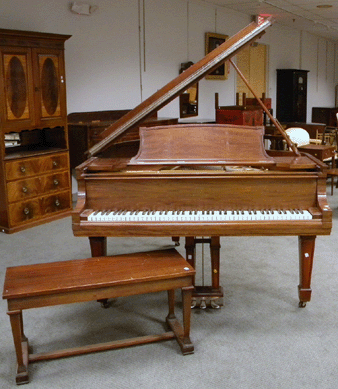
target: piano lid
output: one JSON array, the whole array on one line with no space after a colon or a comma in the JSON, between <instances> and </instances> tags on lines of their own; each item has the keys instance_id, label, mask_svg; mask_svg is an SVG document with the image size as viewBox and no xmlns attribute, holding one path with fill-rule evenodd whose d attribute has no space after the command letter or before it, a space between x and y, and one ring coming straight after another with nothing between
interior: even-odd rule
<instances>
[{"instance_id":1,"label":"piano lid","mask_svg":"<svg viewBox=\"0 0 338 389\"><path fill-rule=\"evenodd\" d=\"M272 24L272 20L269 18L259 25L254 22L250 24L230 38L198 62L194 64L173 80L159 90L106 129L102 134L104 139L88 150L88 156L93 156L107 149L113 144L115 139L123 135L127 131L143 122L149 116L167 104L183 92L192 85L197 82L233 56L241 49L261 37L264 33L266 28Z\"/></svg>"},{"instance_id":2,"label":"piano lid","mask_svg":"<svg viewBox=\"0 0 338 389\"><path fill-rule=\"evenodd\" d=\"M264 131L264 127L227 125L223 124L205 124L199 125L189 124L183 125L140 128L140 138L141 142L138 154L129 161L128 166L143 165L189 165L241 165L258 166L262 167L275 165L275 160L268 156L264 148L263 139Z\"/></svg>"}]
</instances>

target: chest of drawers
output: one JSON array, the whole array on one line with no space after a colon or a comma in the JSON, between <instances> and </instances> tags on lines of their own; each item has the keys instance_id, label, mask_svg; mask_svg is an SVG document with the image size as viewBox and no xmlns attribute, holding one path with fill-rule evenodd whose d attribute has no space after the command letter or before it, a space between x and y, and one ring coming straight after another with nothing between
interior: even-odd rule
<instances>
[{"instance_id":1,"label":"chest of drawers","mask_svg":"<svg viewBox=\"0 0 338 389\"><path fill-rule=\"evenodd\" d=\"M58 218L66 212L71 210L71 197L69 163L69 157L67 152L61 152L37 157L21 158L17 160L6 161L5 166L5 181L8 209L8 218L7 222L8 230L3 229L3 232L12 232L26 227L30 225Z\"/></svg>"}]
</instances>

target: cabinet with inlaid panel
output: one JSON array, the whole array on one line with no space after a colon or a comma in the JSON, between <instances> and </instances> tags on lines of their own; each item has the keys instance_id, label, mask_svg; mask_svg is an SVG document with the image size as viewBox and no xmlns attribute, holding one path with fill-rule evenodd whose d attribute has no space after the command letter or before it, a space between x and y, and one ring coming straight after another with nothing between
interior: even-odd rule
<instances>
[{"instance_id":1,"label":"cabinet with inlaid panel","mask_svg":"<svg viewBox=\"0 0 338 389\"><path fill-rule=\"evenodd\" d=\"M71 36L65 35L0 29L0 158L0 231L9 233L17 231L65 216L71 211L71 196L69 164L64 57L64 43Z\"/></svg>"}]
</instances>

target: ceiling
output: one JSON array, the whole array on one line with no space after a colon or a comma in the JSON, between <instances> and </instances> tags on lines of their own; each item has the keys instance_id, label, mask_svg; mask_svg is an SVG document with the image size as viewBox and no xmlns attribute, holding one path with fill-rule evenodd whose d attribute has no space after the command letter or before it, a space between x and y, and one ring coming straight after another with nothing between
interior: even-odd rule
<instances>
[{"instance_id":1,"label":"ceiling","mask_svg":"<svg viewBox=\"0 0 338 389\"><path fill-rule=\"evenodd\" d=\"M314 34L333 40L338 41L338 1L326 0L203 0L203 1L251 15L267 14L274 16L275 22L295 28L307 31Z\"/></svg>"}]
</instances>

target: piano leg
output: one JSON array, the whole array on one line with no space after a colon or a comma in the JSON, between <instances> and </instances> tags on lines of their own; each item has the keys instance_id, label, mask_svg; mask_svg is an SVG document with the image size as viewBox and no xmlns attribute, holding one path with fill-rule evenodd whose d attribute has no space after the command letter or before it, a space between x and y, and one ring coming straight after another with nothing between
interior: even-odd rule
<instances>
[{"instance_id":1,"label":"piano leg","mask_svg":"<svg viewBox=\"0 0 338 389\"><path fill-rule=\"evenodd\" d=\"M220 236L214 236L210 238L204 238L186 237L185 241L186 257L189 264L195 268L196 268L195 249L197 243L210 243L212 276L212 286L195 286L195 289L193 293L192 304L192 308L197 306L203 309L209 306L213 308L218 308L222 305L223 289L219 285L220 254Z\"/></svg>"},{"instance_id":2,"label":"piano leg","mask_svg":"<svg viewBox=\"0 0 338 389\"><path fill-rule=\"evenodd\" d=\"M186 258L187 262L193 267L195 268L195 238L193 237L186 237L185 240ZM193 282L195 282L195 279L193 279Z\"/></svg>"},{"instance_id":3,"label":"piano leg","mask_svg":"<svg viewBox=\"0 0 338 389\"><path fill-rule=\"evenodd\" d=\"M211 239L210 247L211 253L211 258L212 278L212 289L216 290L219 289L219 280L220 260L220 237L218 236L212 236Z\"/></svg>"},{"instance_id":4,"label":"piano leg","mask_svg":"<svg viewBox=\"0 0 338 389\"><path fill-rule=\"evenodd\" d=\"M93 257L107 256L107 238L105 237L89 237L92 258ZM104 308L109 308L109 304L108 299L101 299L96 301L102 304L100 305Z\"/></svg>"},{"instance_id":5,"label":"piano leg","mask_svg":"<svg viewBox=\"0 0 338 389\"><path fill-rule=\"evenodd\" d=\"M299 307L304 308L306 304L311 298L311 278L312 272L315 243L316 236L299 236L299 273L300 279L298 288L299 300Z\"/></svg>"}]
</instances>

